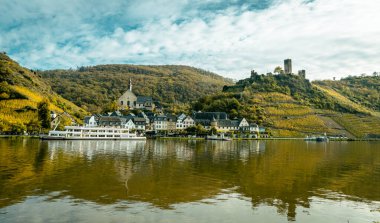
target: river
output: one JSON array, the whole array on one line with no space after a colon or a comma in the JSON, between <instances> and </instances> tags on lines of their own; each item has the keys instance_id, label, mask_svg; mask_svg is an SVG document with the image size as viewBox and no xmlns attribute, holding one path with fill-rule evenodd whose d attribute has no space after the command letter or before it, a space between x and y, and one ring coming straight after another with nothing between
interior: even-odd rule
<instances>
[{"instance_id":1,"label":"river","mask_svg":"<svg viewBox=\"0 0 380 223\"><path fill-rule=\"evenodd\" d=\"M23 138L7 139L3 137L0 141L0 223L15 222L219 222L351 222L380 222L380 142L305 142L300 140L278 141L203 141L169 140L125 141L41 141L37 139Z\"/></svg>"}]
</instances>

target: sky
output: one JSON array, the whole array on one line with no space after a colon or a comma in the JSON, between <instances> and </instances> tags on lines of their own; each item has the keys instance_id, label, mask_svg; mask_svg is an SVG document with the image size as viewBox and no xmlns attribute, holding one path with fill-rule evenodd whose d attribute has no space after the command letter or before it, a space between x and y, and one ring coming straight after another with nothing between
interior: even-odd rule
<instances>
[{"instance_id":1,"label":"sky","mask_svg":"<svg viewBox=\"0 0 380 223\"><path fill-rule=\"evenodd\" d=\"M380 71L380 0L374 0L232 0L228 1L214 0L68 0L61 1L48 0L0 0L0 51L4 51L23 66L33 69L62 69L101 64L178 64L198 67L236 80L249 77L251 69L261 73L273 72L275 66L283 66L283 59L292 58L294 73L301 69L306 69L306 77L310 80L339 78L350 75L371 74L375 71Z\"/></svg>"}]
</instances>

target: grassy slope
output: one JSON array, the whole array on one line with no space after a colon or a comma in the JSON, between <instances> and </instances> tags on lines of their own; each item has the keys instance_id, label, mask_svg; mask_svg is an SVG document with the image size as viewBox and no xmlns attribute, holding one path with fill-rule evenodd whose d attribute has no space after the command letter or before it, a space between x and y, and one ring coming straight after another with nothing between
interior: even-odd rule
<instances>
[{"instance_id":1,"label":"grassy slope","mask_svg":"<svg viewBox=\"0 0 380 223\"><path fill-rule=\"evenodd\" d=\"M267 117L266 123L270 128L273 136L280 137L302 137L313 134L321 134L325 132L329 134L339 134L340 132L334 129L329 128L317 114L313 108L301 104L288 95L273 92L271 93L257 93L253 101L265 109Z\"/></svg>"},{"instance_id":2,"label":"grassy slope","mask_svg":"<svg viewBox=\"0 0 380 223\"><path fill-rule=\"evenodd\" d=\"M9 58L7 55L0 53L0 123L0 131L8 132L12 130L12 126L25 127L32 121L37 121L37 104L45 98L47 98L50 102L50 109L58 113L65 111L72 115L80 123L82 116L87 112L53 92L48 84L32 71L22 67L16 62Z\"/></svg>"},{"instance_id":3,"label":"grassy slope","mask_svg":"<svg viewBox=\"0 0 380 223\"><path fill-rule=\"evenodd\" d=\"M349 99L349 98L342 94L338 91L329 86L321 85L314 85L323 91L327 94L339 100L346 105L355 109L365 114L357 114L335 113L329 113L328 115L334 120L341 125L351 133L357 137L365 137L369 134L373 134L380 135L380 113L365 106L354 102Z\"/></svg>"},{"instance_id":4,"label":"grassy slope","mask_svg":"<svg viewBox=\"0 0 380 223\"><path fill-rule=\"evenodd\" d=\"M164 106L169 106L176 103L190 103L196 100L200 97L220 91L224 85L231 85L232 81L207 71L187 66L168 65L164 66L123 65L100 65L91 67L81 68L77 70L53 70L40 72L43 78L47 80L52 86L53 90L76 104L85 108L92 112L99 112L104 105L118 98L128 87L129 78L132 78L133 84L133 91L138 95L152 96L157 100L161 101Z\"/></svg>"}]
</instances>

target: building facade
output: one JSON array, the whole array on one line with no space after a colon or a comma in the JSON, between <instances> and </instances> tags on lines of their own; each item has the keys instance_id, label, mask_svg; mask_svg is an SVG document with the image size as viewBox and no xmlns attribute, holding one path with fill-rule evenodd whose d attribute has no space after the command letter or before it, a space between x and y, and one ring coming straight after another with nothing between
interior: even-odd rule
<instances>
[{"instance_id":1,"label":"building facade","mask_svg":"<svg viewBox=\"0 0 380 223\"><path fill-rule=\"evenodd\" d=\"M193 118L182 113L181 115L177 116L176 127L177 130L183 130L193 126L195 126L195 122Z\"/></svg>"},{"instance_id":2,"label":"building facade","mask_svg":"<svg viewBox=\"0 0 380 223\"><path fill-rule=\"evenodd\" d=\"M84 126L87 127L96 127L98 125L97 118L95 115L91 115L93 116L88 116L84 117Z\"/></svg>"}]
</instances>

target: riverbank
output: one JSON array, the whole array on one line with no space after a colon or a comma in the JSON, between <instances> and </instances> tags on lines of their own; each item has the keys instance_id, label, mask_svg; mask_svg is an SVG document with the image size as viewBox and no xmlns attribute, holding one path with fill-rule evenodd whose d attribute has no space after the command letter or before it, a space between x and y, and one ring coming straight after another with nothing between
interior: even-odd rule
<instances>
[{"instance_id":1,"label":"riverbank","mask_svg":"<svg viewBox=\"0 0 380 223\"><path fill-rule=\"evenodd\" d=\"M270 141L275 140L273 141L282 140L303 140L306 138L296 137L273 137L271 138L231 138L231 140L238 141L252 141L261 140ZM201 141L208 140L202 137L155 137L153 138L147 138L149 139L153 139L174 140L194 140ZM329 139L329 141L380 141L380 138L367 139L361 138L345 138L347 139L331 138L333 139ZM40 136L38 135L0 135L0 138L40 138Z\"/></svg>"}]
</instances>

